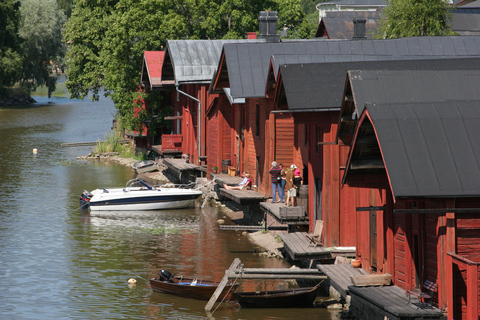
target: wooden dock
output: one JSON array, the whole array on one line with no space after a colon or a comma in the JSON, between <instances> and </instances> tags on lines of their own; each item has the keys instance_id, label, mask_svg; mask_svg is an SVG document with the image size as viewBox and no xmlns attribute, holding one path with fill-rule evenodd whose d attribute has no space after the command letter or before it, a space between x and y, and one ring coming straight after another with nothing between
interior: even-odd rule
<instances>
[{"instance_id":1,"label":"wooden dock","mask_svg":"<svg viewBox=\"0 0 480 320\"><path fill-rule=\"evenodd\" d=\"M341 296L345 299L349 292L349 288L352 284L351 276L356 276L369 274L366 270L359 268L355 268L350 264L329 264L331 265L323 264L318 264L317 267L321 272L327 276L330 281L330 285L339 292Z\"/></svg>"},{"instance_id":2,"label":"wooden dock","mask_svg":"<svg viewBox=\"0 0 480 320\"><path fill-rule=\"evenodd\" d=\"M371 286L365 285L359 286L355 286L352 281L352 277L366 276L370 275L366 270L359 268L355 268L350 264L331 264L333 265L318 264L317 268L328 277L331 285L345 300L349 294L351 298L351 304L364 313L364 315L373 314L377 315L382 319L385 317L392 320L423 319L443 319L443 314L441 310L430 305L421 304L417 298L412 297L411 302L408 304L408 297L405 293L405 290L393 285L377 286Z\"/></svg>"},{"instance_id":3,"label":"wooden dock","mask_svg":"<svg viewBox=\"0 0 480 320\"><path fill-rule=\"evenodd\" d=\"M307 233L301 232L295 232L291 233L283 233L278 235L284 243L284 247L286 251L292 260L320 260L332 257L331 256L331 253L322 246L318 246L314 247L309 245L310 241L306 237Z\"/></svg>"},{"instance_id":4,"label":"wooden dock","mask_svg":"<svg viewBox=\"0 0 480 320\"><path fill-rule=\"evenodd\" d=\"M179 177L180 183L188 183L195 182L196 178L202 176L202 169L201 167L185 161L184 159L171 159L163 158L163 164L177 176Z\"/></svg>"},{"instance_id":5,"label":"wooden dock","mask_svg":"<svg viewBox=\"0 0 480 320\"><path fill-rule=\"evenodd\" d=\"M290 233L283 233L278 235L284 243L284 248L292 260L323 260L340 256L351 257L355 257L355 247L332 247L314 246L310 246L310 240L306 236L310 234L303 232L294 232Z\"/></svg>"},{"instance_id":6,"label":"wooden dock","mask_svg":"<svg viewBox=\"0 0 480 320\"><path fill-rule=\"evenodd\" d=\"M255 203L257 204L264 201L265 197L261 194L255 191L251 190L229 190L222 188L219 189L220 195L221 195L236 202L240 204L250 204Z\"/></svg>"},{"instance_id":7,"label":"wooden dock","mask_svg":"<svg viewBox=\"0 0 480 320\"><path fill-rule=\"evenodd\" d=\"M103 141L99 140L97 141L89 142L85 142L67 143L61 143L61 147L71 147L88 146L95 146L100 143L103 143ZM127 143L130 141L125 139L124 139L117 141L120 143Z\"/></svg>"},{"instance_id":8,"label":"wooden dock","mask_svg":"<svg viewBox=\"0 0 480 320\"><path fill-rule=\"evenodd\" d=\"M240 184L243 180L243 178L239 176L231 176L227 174L221 173L213 174L213 173L209 176L211 180L215 179L217 184L219 185L219 188L222 188L224 183L225 185L231 186Z\"/></svg>"},{"instance_id":9,"label":"wooden dock","mask_svg":"<svg viewBox=\"0 0 480 320\"><path fill-rule=\"evenodd\" d=\"M408 297L405 293L405 290L393 285L391 286L376 287L372 286L368 287L358 287L351 285L349 291L352 299L350 303L361 310L367 307L375 314L394 320L419 319L447 319L443 315L442 310L427 304L420 303L417 298L412 298L408 304Z\"/></svg>"},{"instance_id":10,"label":"wooden dock","mask_svg":"<svg viewBox=\"0 0 480 320\"><path fill-rule=\"evenodd\" d=\"M262 202L260 205L260 209L267 214L271 216L281 224L290 225L309 225L309 219L306 215L303 207L286 207L283 203Z\"/></svg>"},{"instance_id":11,"label":"wooden dock","mask_svg":"<svg viewBox=\"0 0 480 320\"><path fill-rule=\"evenodd\" d=\"M271 230L288 230L288 226L270 226L264 225L266 226L254 225L220 225L220 229L223 230L242 230L255 231L266 230L264 231Z\"/></svg>"},{"instance_id":12,"label":"wooden dock","mask_svg":"<svg viewBox=\"0 0 480 320\"><path fill-rule=\"evenodd\" d=\"M163 150L162 145L154 145L150 148L154 151L165 158L181 158L182 152L179 150Z\"/></svg>"},{"instance_id":13,"label":"wooden dock","mask_svg":"<svg viewBox=\"0 0 480 320\"><path fill-rule=\"evenodd\" d=\"M234 280L243 279L305 279L322 281L328 278L317 269L281 268L244 268L239 258L235 258L216 290L207 304L204 311L208 312L212 309L215 302L227 283L229 279L236 279Z\"/></svg>"},{"instance_id":14,"label":"wooden dock","mask_svg":"<svg viewBox=\"0 0 480 320\"><path fill-rule=\"evenodd\" d=\"M292 279L315 280L324 280L328 278L319 270L317 269L306 269L294 268L290 269L280 268L243 268L235 270L227 276L231 279Z\"/></svg>"}]
</instances>

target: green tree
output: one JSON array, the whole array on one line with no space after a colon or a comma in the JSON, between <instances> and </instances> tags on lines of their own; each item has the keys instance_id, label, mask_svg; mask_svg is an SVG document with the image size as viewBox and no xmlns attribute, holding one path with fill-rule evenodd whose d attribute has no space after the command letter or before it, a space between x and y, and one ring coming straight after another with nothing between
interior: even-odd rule
<instances>
[{"instance_id":1,"label":"green tree","mask_svg":"<svg viewBox=\"0 0 480 320\"><path fill-rule=\"evenodd\" d=\"M57 0L58 6L59 9L63 10L68 20L70 17L72 12L73 4L73 0Z\"/></svg>"},{"instance_id":2,"label":"green tree","mask_svg":"<svg viewBox=\"0 0 480 320\"><path fill-rule=\"evenodd\" d=\"M314 36L315 32L318 27L318 22L316 21L312 23L312 21L307 19L300 0L277 0L277 7L279 19L278 23L280 28L287 27L287 38L310 38Z\"/></svg>"},{"instance_id":3,"label":"green tree","mask_svg":"<svg viewBox=\"0 0 480 320\"><path fill-rule=\"evenodd\" d=\"M49 93L55 89L56 78L50 76L54 65L64 56L64 47L62 44L62 31L65 20L64 12L58 10L56 0L22 0L21 13L21 21L19 30L19 34L23 41L23 50L25 54L20 81L23 86L30 90L40 85L47 85L49 89Z\"/></svg>"},{"instance_id":4,"label":"green tree","mask_svg":"<svg viewBox=\"0 0 480 320\"><path fill-rule=\"evenodd\" d=\"M21 46L21 39L18 34L18 28L20 24L20 1L6 0L1 2L0 3L0 98L4 97L6 93L5 88L13 85L18 78L20 74L23 58L23 52Z\"/></svg>"},{"instance_id":5,"label":"green tree","mask_svg":"<svg viewBox=\"0 0 480 320\"><path fill-rule=\"evenodd\" d=\"M447 22L451 17L451 12L452 6L448 4L445 0L390 0L389 5L382 10L383 19L381 19L378 38L395 38L421 36L436 36L455 35L451 28Z\"/></svg>"},{"instance_id":6,"label":"green tree","mask_svg":"<svg viewBox=\"0 0 480 320\"><path fill-rule=\"evenodd\" d=\"M104 86L106 95L110 95L124 123L131 128L139 129L140 122L133 117L133 104L140 99L149 99L138 91L143 51L161 50L169 39L228 39L245 38L247 31L258 31L258 13L264 9L277 10L282 2L299 3L299 0L130 0L76 0L72 15L66 27L64 35L69 47L67 55L68 64L66 85L72 98L82 99L88 96L96 101ZM300 22L302 15L300 6L295 5L294 10L290 10L291 17L283 16L284 21L296 25Z\"/></svg>"}]
</instances>

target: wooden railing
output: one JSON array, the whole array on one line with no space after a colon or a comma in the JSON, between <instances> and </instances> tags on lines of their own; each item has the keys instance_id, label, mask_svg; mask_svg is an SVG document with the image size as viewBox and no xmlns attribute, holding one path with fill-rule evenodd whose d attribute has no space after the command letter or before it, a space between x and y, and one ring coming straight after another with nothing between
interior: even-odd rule
<instances>
[{"instance_id":1,"label":"wooden railing","mask_svg":"<svg viewBox=\"0 0 480 320\"><path fill-rule=\"evenodd\" d=\"M447 287L448 315L448 319L454 319L454 313L455 309L459 309L457 305L454 309L454 281L453 266L457 265L460 270L466 270L466 320L478 320L479 316L478 315L479 308L478 303L478 267L480 263L472 261L464 257L448 251L447 260Z\"/></svg>"},{"instance_id":2,"label":"wooden railing","mask_svg":"<svg viewBox=\"0 0 480 320\"><path fill-rule=\"evenodd\" d=\"M163 134L162 137L162 150L174 150L181 151L183 138L183 135L179 134Z\"/></svg>"}]
</instances>

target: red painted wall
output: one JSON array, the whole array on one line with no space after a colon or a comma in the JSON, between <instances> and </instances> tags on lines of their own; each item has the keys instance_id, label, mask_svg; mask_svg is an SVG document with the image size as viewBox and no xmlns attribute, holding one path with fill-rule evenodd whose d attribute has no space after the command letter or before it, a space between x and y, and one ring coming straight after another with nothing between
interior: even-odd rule
<instances>
[{"instance_id":1,"label":"red painted wall","mask_svg":"<svg viewBox=\"0 0 480 320\"><path fill-rule=\"evenodd\" d=\"M180 93L178 94L174 91L171 93L176 96L173 100L174 108L176 110L180 110L183 117L181 121L181 133L183 136L182 153L190 155L190 162L199 166L199 156L205 156L207 151L207 135L205 111L213 102L215 98L219 98L217 94L212 95L208 94L208 85L204 84L187 84L183 85L180 85L180 90L201 101L200 129L201 139L201 154L198 153L198 101L195 100ZM177 100L177 95L179 99Z\"/></svg>"},{"instance_id":2,"label":"red painted wall","mask_svg":"<svg viewBox=\"0 0 480 320\"><path fill-rule=\"evenodd\" d=\"M310 233L314 227L314 221L321 218L324 222L324 229L323 240L326 246L355 246L357 236L355 207L355 189L347 185L341 187L341 180L343 176L345 163L348 155L349 147L335 142L338 122L338 112L319 112L315 113L302 113L294 114L295 131L295 145L293 158L294 163L306 173L309 187L309 207ZM315 215L316 181L321 180L321 215Z\"/></svg>"}]
</instances>

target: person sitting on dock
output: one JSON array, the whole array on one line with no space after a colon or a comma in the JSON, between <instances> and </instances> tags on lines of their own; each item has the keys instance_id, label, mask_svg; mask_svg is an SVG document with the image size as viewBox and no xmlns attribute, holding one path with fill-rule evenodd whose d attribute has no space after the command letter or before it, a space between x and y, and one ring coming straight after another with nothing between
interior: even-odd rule
<instances>
[{"instance_id":1,"label":"person sitting on dock","mask_svg":"<svg viewBox=\"0 0 480 320\"><path fill-rule=\"evenodd\" d=\"M228 190L241 190L245 188L251 188L252 184L251 176L249 173L245 173L244 171L244 179L240 184L233 186L229 186L225 184L223 184L224 188Z\"/></svg>"}]
</instances>

